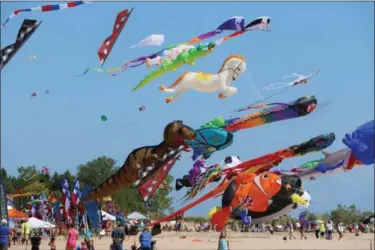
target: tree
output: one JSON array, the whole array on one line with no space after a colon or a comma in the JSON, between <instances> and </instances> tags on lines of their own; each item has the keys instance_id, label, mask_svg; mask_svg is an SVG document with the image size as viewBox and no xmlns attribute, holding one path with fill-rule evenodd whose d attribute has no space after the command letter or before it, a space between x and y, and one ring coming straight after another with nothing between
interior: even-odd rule
<instances>
[{"instance_id":1,"label":"tree","mask_svg":"<svg viewBox=\"0 0 375 250\"><path fill-rule=\"evenodd\" d=\"M48 188L44 183L38 182L32 182L32 183L26 186L23 190L24 193L31 193L35 195L43 194L47 195L49 193L49 189Z\"/></svg>"},{"instance_id":2,"label":"tree","mask_svg":"<svg viewBox=\"0 0 375 250\"><path fill-rule=\"evenodd\" d=\"M84 164L79 165L77 169L77 178L79 179L82 186L86 186L91 185L93 188L99 185L112 175L119 169L115 165L116 163L114 159L104 156L102 156Z\"/></svg>"}]
</instances>

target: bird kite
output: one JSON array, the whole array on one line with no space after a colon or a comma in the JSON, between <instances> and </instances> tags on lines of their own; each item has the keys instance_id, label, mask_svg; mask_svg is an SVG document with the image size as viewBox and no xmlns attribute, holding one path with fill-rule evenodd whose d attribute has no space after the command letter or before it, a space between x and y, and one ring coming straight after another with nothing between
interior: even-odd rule
<instances>
[{"instance_id":1,"label":"bird kite","mask_svg":"<svg viewBox=\"0 0 375 250\"><path fill-rule=\"evenodd\" d=\"M277 89L285 87L291 87L302 84L307 84L312 77L320 72L320 70L317 70L312 72L307 75L303 75L295 73L292 74L292 76L287 76L283 78L283 79L291 77L295 77L296 79L289 83L274 83L267 86L262 89L269 90Z\"/></svg>"}]
</instances>

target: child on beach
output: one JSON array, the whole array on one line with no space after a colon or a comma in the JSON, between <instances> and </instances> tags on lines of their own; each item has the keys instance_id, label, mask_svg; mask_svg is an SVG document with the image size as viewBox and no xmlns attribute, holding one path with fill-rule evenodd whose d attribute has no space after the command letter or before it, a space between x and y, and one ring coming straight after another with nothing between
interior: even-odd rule
<instances>
[{"instance_id":1,"label":"child on beach","mask_svg":"<svg viewBox=\"0 0 375 250\"><path fill-rule=\"evenodd\" d=\"M229 242L226 238L226 234L223 230L220 235L218 247L218 250L230 250L229 246Z\"/></svg>"},{"instance_id":2,"label":"child on beach","mask_svg":"<svg viewBox=\"0 0 375 250\"><path fill-rule=\"evenodd\" d=\"M56 250L55 239L56 238L52 237L48 245L49 245L51 250Z\"/></svg>"},{"instance_id":3,"label":"child on beach","mask_svg":"<svg viewBox=\"0 0 375 250\"><path fill-rule=\"evenodd\" d=\"M343 232L344 230L341 222L340 221L337 225L337 231L339 235L339 242L343 237Z\"/></svg>"}]
</instances>

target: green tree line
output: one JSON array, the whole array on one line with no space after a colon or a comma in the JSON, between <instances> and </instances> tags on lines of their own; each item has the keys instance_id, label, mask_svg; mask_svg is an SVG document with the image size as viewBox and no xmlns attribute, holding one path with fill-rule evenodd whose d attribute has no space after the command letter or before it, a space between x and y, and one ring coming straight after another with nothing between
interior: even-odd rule
<instances>
[{"instance_id":1,"label":"green tree line","mask_svg":"<svg viewBox=\"0 0 375 250\"><path fill-rule=\"evenodd\" d=\"M116 172L120 168L116 164L115 160L106 156L102 156L83 164L78 165L75 175L68 170L62 173L55 172L47 174L44 174L34 166L22 166L17 168L18 176L12 176L8 174L5 168L1 168L1 175L7 194L24 193L32 193L36 195L43 194L47 195L52 194L61 199L61 182L66 178L72 192L73 188L73 183L76 178L80 181L81 190L88 186L95 187L99 185ZM133 211L137 211L143 213L147 212L146 206L135 187L130 188L126 188L111 194L112 199L122 212L129 213ZM171 210L173 199L169 195L172 189L171 185L173 181L173 177L168 174L162 189L158 189L149 201L149 212L151 217L163 215L165 211ZM17 209L24 209L30 198L14 198L14 204Z\"/></svg>"}]
</instances>

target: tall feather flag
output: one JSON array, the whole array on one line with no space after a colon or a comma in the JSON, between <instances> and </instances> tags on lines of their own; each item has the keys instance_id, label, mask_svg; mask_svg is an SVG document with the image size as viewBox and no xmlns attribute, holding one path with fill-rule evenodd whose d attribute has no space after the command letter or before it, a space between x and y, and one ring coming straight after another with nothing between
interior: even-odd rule
<instances>
[{"instance_id":1,"label":"tall feather flag","mask_svg":"<svg viewBox=\"0 0 375 250\"><path fill-rule=\"evenodd\" d=\"M81 194L79 181L77 180L76 179L73 185L72 200L73 205L76 206L78 205L81 199Z\"/></svg>"},{"instance_id":2,"label":"tall feather flag","mask_svg":"<svg viewBox=\"0 0 375 250\"><path fill-rule=\"evenodd\" d=\"M15 43L9 45L1 49L0 58L0 70L7 64L20 49L33 34L35 32L42 22L42 21L33 20L27 19L25 19L22 24L18 32L17 37Z\"/></svg>"},{"instance_id":3,"label":"tall feather flag","mask_svg":"<svg viewBox=\"0 0 375 250\"><path fill-rule=\"evenodd\" d=\"M61 184L62 186L62 195L63 193L62 199L64 206L64 216L66 219L70 219L69 210L71 202L71 197L69 191L69 184L67 180L68 179L64 179Z\"/></svg>"},{"instance_id":4,"label":"tall feather flag","mask_svg":"<svg viewBox=\"0 0 375 250\"><path fill-rule=\"evenodd\" d=\"M0 177L0 219L6 219L8 225L9 225L8 218L7 201L6 195L5 188L3 184L1 174Z\"/></svg>"}]
</instances>

